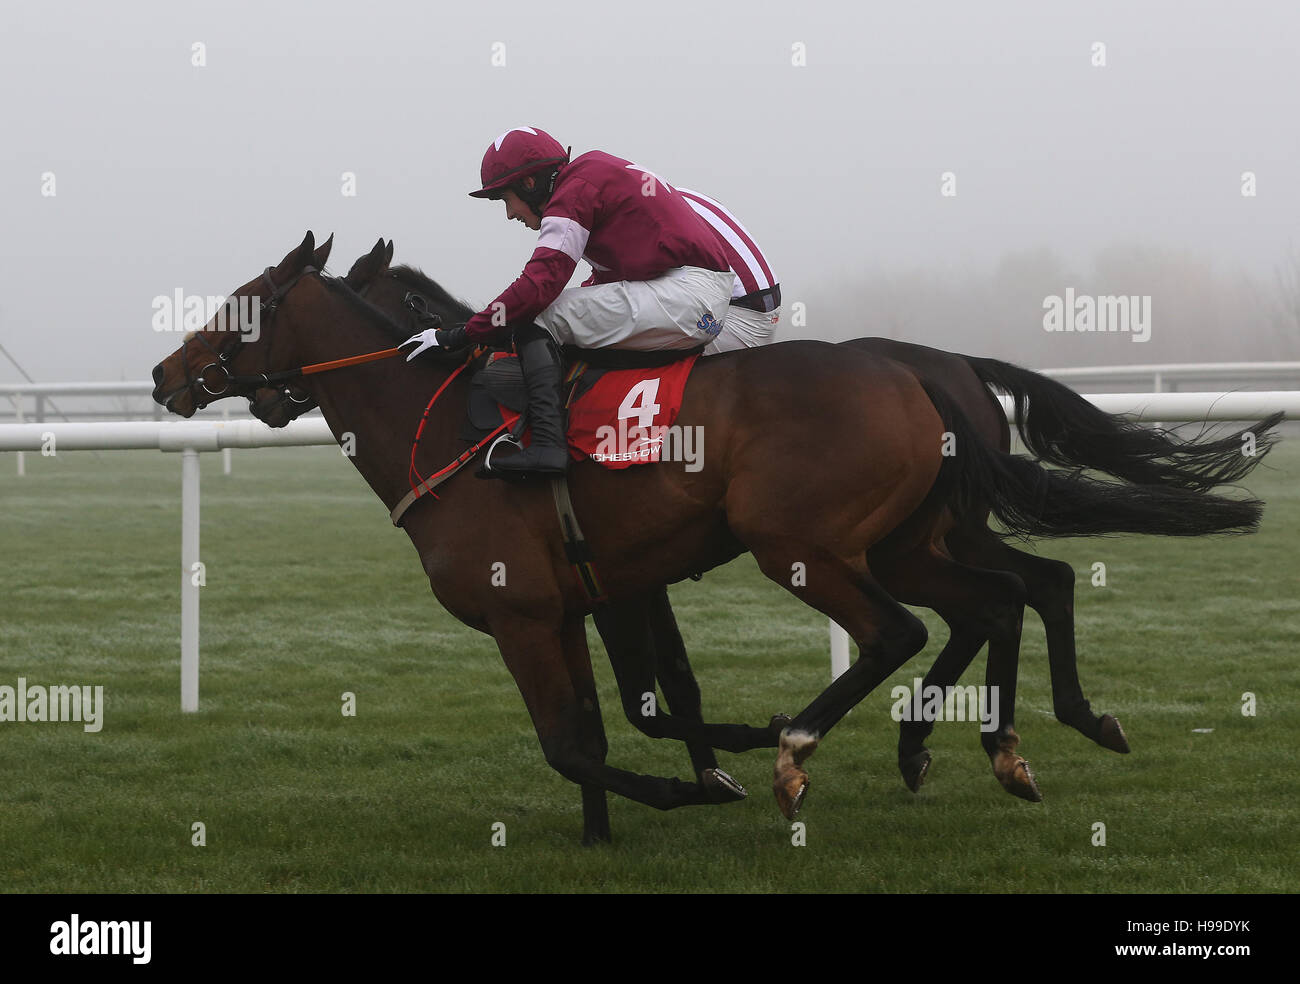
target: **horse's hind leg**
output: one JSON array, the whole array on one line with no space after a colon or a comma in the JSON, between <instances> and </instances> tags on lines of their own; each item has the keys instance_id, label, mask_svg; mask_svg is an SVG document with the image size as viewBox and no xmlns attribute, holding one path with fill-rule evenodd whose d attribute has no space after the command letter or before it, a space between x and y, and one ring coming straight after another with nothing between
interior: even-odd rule
<instances>
[{"instance_id":1,"label":"horse's hind leg","mask_svg":"<svg viewBox=\"0 0 1300 984\"><path fill-rule=\"evenodd\" d=\"M874 579L863 561L860 570L826 551L792 544L784 548L765 547L753 550L765 574L843 627L859 646L859 659L799 713L781 733L773 787L781 812L791 820L801 805L810 780L801 763L814 752L819 742L851 708L925 645L925 625L893 599ZM804 564L803 576L793 585L790 573L794 563Z\"/></svg>"},{"instance_id":2,"label":"horse's hind leg","mask_svg":"<svg viewBox=\"0 0 1300 984\"><path fill-rule=\"evenodd\" d=\"M978 700L982 743L991 760L996 777L1007 791L1034 802L1042 799L1027 762L1014 751L1020 740L1013 727L1020 643L1026 587L1019 577L1008 572L973 568L957 562L933 548L913 550L900 556L872 557L882 580L902 601L934 608L953 628L954 637L966 636L968 644L953 649L951 659L938 661L926 679L943 688L945 699L979 645L971 648L968 641L986 637L989 641L985 696Z\"/></svg>"},{"instance_id":3,"label":"horse's hind leg","mask_svg":"<svg viewBox=\"0 0 1300 984\"><path fill-rule=\"evenodd\" d=\"M987 632L980 628L976 622L951 613L939 612L947 623L950 631L949 640L922 681L923 692L934 685L942 689L955 685L987 640ZM912 792L917 792L924 782L932 760L931 752L924 743L934 729L934 722L924 719L912 720L910 716L899 722L898 765L905 783Z\"/></svg>"},{"instance_id":4,"label":"horse's hind leg","mask_svg":"<svg viewBox=\"0 0 1300 984\"><path fill-rule=\"evenodd\" d=\"M1128 753L1130 749L1119 721L1111 714L1095 715L1082 691L1078 675L1073 602L1075 574L1069 564L1036 556L1011 548L982 526L978 531L963 530L948 539L957 559L974 566L1009 570L1021 577L1027 588L1027 604L1039 614L1045 627L1055 716L1059 721L1075 729L1101 746L1120 753Z\"/></svg>"},{"instance_id":5,"label":"horse's hind leg","mask_svg":"<svg viewBox=\"0 0 1300 984\"><path fill-rule=\"evenodd\" d=\"M986 684L990 699L980 699L981 712L996 706L996 717L991 721L981 720L981 740L991 760L996 778L1009 793L1032 802L1041 802L1042 795L1026 760L1015 751L1020 739L1014 728L1014 714L1024 603L1024 585L1013 575L990 571L975 571L978 577L987 581L1001 576L1015 583L1020 597L1014 602L998 605L987 615L997 628L991 631L986 666Z\"/></svg>"}]
</instances>

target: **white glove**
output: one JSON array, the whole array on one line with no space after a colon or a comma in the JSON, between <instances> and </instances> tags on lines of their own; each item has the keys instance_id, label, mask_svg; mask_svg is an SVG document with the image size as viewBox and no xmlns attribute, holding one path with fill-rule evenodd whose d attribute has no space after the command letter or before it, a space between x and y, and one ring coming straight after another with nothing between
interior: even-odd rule
<instances>
[{"instance_id":1,"label":"white glove","mask_svg":"<svg viewBox=\"0 0 1300 984\"><path fill-rule=\"evenodd\" d=\"M409 345L417 345L406 358L408 363L429 348L440 347L436 338L437 328L429 328L412 336L400 344L397 348L402 349Z\"/></svg>"},{"instance_id":2,"label":"white glove","mask_svg":"<svg viewBox=\"0 0 1300 984\"><path fill-rule=\"evenodd\" d=\"M398 346L399 349L409 344L418 345L407 358L408 362L430 347L438 347L450 353L470 345L473 341L469 338L465 325L456 325L449 329L441 328L431 328L412 336Z\"/></svg>"}]
</instances>

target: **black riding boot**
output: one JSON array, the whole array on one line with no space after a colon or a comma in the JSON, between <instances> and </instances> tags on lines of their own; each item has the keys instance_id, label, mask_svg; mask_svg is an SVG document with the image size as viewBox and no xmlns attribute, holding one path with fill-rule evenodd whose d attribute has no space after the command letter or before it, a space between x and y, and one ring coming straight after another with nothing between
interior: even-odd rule
<instances>
[{"instance_id":1,"label":"black riding boot","mask_svg":"<svg viewBox=\"0 0 1300 984\"><path fill-rule=\"evenodd\" d=\"M551 476L565 474L569 458L560 398L562 365L560 355L549 333L534 324L515 331L515 340L528 397L527 415L532 437L530 445L520 452L492 462L492 471L504 473L504 477L517 478L539 475Z\"/></svg>"}]
</instances>

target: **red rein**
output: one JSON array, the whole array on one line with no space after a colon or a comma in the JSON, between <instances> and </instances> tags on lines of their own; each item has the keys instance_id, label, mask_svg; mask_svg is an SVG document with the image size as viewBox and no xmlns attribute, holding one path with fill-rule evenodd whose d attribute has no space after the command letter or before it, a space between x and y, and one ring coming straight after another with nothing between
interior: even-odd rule
<instances>
[{"instance_id":1,"label":"red rein","mask_svg":"<svg viewBox=\"0 0 1300 984\"><path fill-rule=\"evenodd\" d=\"M416 453L430 412L437 400L451 383L473 360L481 351L477 348L470 353L466 361L450 374L433 395L421 417L412 445L408 476L412 491L420 496L419 487L432 482L444 475L460 468L482 448L506 429L507 425L503 424L463 453L455 460L426 479L421 476L415 464ZM318 363L302 367L299 374L305 376L393 357L401 353L396 347L341 359ZM435 499L439 498L429 487L426 492L433 495Z\"/></svg>"},{"instance_id":2,"label":"red rein","mask_svg":"<svg viewBox=\"0 0 1300 984\"><path fill-rule=\"evenodd\" d=\"M428 486L424 492L431 495L436 499L440 498L432 490L432 485L437 484L438 479L459 469L481 449L507 428L507 424L502 424L447 465L426 479L421 476L415 464L416 454L428 416L434 404L450 384L480 353L476 348L465 361L444 382L434 394L423 413L413 441L408 476L412 492L418 497L422 494L420 490L421 486Z\"/></svg>"}]
</instances>

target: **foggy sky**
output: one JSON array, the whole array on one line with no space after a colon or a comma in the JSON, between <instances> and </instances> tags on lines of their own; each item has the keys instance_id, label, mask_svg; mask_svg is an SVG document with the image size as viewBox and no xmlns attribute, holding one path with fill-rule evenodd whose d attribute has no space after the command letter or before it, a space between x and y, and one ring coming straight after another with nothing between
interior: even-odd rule
<instances>
[{"instance_id":1,"label":"foggy sky","mask_svg":"<svg viewBox=\"0 0 1300 984\"><path fill-rule=\"evenodd\" d=\"M1296 244L1300 199L1300 6L1293 3L644 3L174 3L153 1L125 4L6 4L0 34L0 340L38 380L143 378L181 339L151 330L151 299L175 292L224 295L277 261L311 228L319 240L336 233L331 270L340 274L380 236L396 240L396 261L413 264L481 307L518 275L536 235L504 218L503 204L470 199L485 145L510 126L540 125L577 154L600 148L722 201L746 223L773 263L787 299L808 305L810 336L862 334L815 319L819 297L852 297L855 278L917 269L955 277L994 270L1003 253L1046 246L1076 266L1116 242L1194 250L1219 269L1268 279ZM1241 196L1241 172L1257 173L1258 197ZM939 195L942 172L956 173L957 197ZM357 196L341 195L342 172L356 173ZM54 172L57 196L41 196L42 173ZM206 45L206 67L191 65L193 42ZM1094 41L1106 44L1106 67L1092 66ZM505 66L492 65L495 41L504 44ZM0 359L0 381L18 374Z\"/></svg>"}]
</instances>

